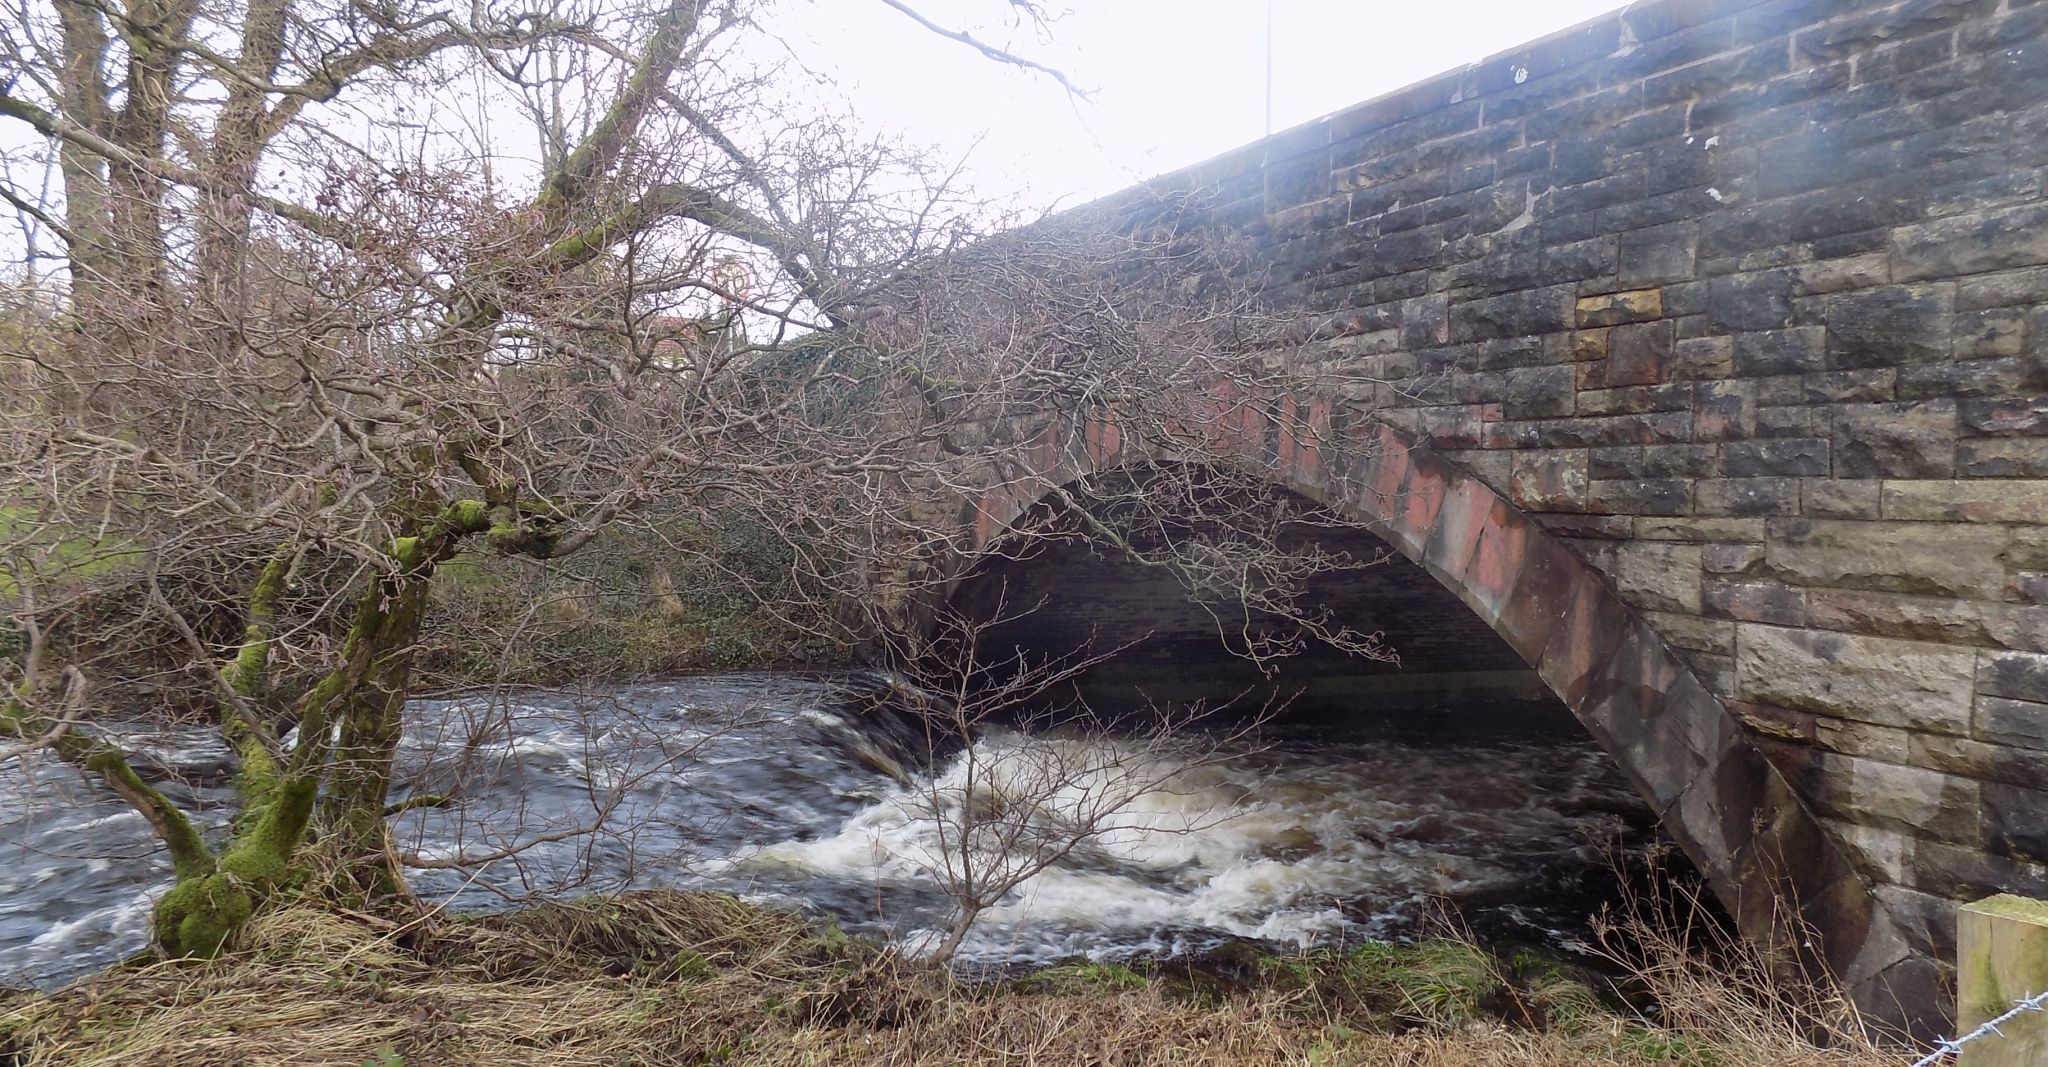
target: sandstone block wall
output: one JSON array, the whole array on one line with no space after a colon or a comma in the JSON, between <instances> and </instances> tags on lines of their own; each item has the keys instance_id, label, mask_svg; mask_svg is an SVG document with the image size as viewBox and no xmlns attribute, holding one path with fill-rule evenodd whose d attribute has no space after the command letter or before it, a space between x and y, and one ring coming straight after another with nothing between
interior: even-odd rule
<instances>
[{"instance_id":1,"label":"sandstone block wall","mask_svg":"<svg viewBox=\"0 0 2048 1067\"><path fill-rule=\"evenodd\" d=\"M2048 894L2048 4L2023 0L1654 0L1277 136L1120 198L1140 211L1164 189L1211 193L1195 224L1248 234L1264 252L1267 299L1302 320L1305 359L1325 367L1342 402L1431 446L1557 533L1594 566L1740 719L1925 950L1952 959L1952 902L2000 891Z\"/></svg>"}]
</instances>

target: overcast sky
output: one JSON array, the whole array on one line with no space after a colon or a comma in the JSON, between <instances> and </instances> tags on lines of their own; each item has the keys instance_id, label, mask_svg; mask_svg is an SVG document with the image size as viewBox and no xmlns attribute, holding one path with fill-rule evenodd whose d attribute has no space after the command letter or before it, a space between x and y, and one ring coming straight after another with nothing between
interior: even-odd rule
<instances>
[{"instance_id":1,"label":"overcast sky","mask_svg":"<svg viewBox=\"0 0 2048 1067\"><path fill-rule=\"evenodd\" d=\"M1085 199L1220 153L1264 134L1266 11L1264 0L1051 0L1068 10L1043 38L996 21L973 23L974 14L1001 10L1001 0L922 0L918 7L936 20L965 27L1057 67L1093 93L1079 105L1047 79L991 72L987 63L960 45L904 33L905 24L876 0L812 0L807 16L794 20L806 54L834 57L843 90L866 120L958 153L982 138L973 156L981 188L1020 195L1034 206ZM1622 7L1621 0L1273 0L1273 129L1281 130Z\"/></svg>"},{"instance_id":2,"label":"overcast sky","mask_svg":"<svg viewBox=\"0 0 2048 1067\"><path fill-rule=\"evenodd\" d=\"M795 57L830 85L819 92L849 108L869 130L890 131L969 163L971 188L1030 211L1079 203L1259 139L1266 130L1267 0L1045 0L1060 16L1044 29L1003 22L1006 0L911 0L927 16L1057 68L1089 92L1078 101L1049 78L1000 67L959 44L923 32L879 0L789 0L767 28L787 45L755 59L784 63ZM1622 6L1620 0L1272 0L1272 126L1276 132L1502 51ZM21 123L0 122L0 148L14 180L32 190L40 179L40 144ZM498 128L493 150L506 172L533 171L535 147L513 122ZM325 113L331 129L383 118L388 99L346 99ZM461 103L463 87L451 84L442 116L458 129L477 105ZM0 225L0 262L13 257L22 235Z\"/></svg>"}]
</instances>

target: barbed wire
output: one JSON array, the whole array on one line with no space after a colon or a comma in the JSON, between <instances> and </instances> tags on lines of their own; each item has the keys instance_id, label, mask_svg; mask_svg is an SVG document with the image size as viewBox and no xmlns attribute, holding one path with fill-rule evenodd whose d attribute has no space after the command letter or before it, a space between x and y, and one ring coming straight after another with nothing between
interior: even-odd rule
<instances>
[{"instance_id":1,"label":"barbed wire","mask_svg":"<svg viewBox=\"0 0 2048 1067\"><path fill-rule=\"evenodd\" d=\"M2028 1012L2039 1011L2048 1011L2048 989L2019 1001L2010 1009L1967 1033L1954 1038L1940 1041L1934 1050L1914 1063L1911 1067L1933 1067L1946 1057L1960 1053L1966 1045L1987 1036L2000 1033L1998 1027Z\"/></svg>"}]
</instances>

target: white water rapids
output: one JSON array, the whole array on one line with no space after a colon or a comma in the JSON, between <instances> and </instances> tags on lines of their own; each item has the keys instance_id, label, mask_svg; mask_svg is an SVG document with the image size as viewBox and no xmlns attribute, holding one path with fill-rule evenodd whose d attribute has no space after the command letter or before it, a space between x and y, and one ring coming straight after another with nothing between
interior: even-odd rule
<instances>
[{"instance_id":1,"label":"white water rapids","mask_svg":"<svg viewBox=\"0 0 2048 1067\"><path fill-rule=\"evenodd\" d=\"M394 838L423 865L598 823L597 832L566 836L480 867L414 868L413 888L456 909L498 906L528 896L664 885L722 889L831 916L848 928L922 947L941 934L954 911L944 887L964 871L1017 884L978 919L958 958L969 970L1026 966L1076 955L1110 958L1195 951L1232 939L1292 944L1408 935L1435 901L1450 900L1473 922L1512 936L1566 943L1606 890L1610 848L1644 842L1642 808L1606 757L1587 741L1435 740L1426 744L1359 736L1275 735L1256 745L1184 741L1163 751L1112 738L1029 737L994 728L929 769L913 758L916 732L899 719L856 712L833 681L759 674L699 677L584 694L418 702L401 763L419 793L461 792L462 804L402 815ZM88 972L146 946L148 907L166 885L167 863L139 815L48 759L0 766L0 983L53 984ZM144 747L163 784L217 830L226 823L225 757L202 730L154 736Z\"/></svg>"}]
</instances>

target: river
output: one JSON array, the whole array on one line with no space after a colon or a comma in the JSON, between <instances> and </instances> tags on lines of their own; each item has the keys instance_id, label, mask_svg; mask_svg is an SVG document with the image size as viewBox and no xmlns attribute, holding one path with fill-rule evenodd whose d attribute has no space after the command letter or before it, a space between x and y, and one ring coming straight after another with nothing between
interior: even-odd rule
<instances>
[{"instance_id":1,"label":"river","mask_svg":"<svg viewBox=\"0 0 2048 1067\"><path fill-rule=\"evenodd\" d=\"M834 918L844 928L921 949L936 942L954 914L945 869L1025 876L978 918L955 958L965 971L1017 968L1080 955L1103 959L1196 952L1233 939L1284 945L1412 936L1448 903L1485 934L1574 947L1589 912L1611 893L1614 851L1644 848L1654 836L1642 804L1591 741L1491 737L1420 741L1370 729L1289 731L1282 722L1253 740L1188 735L1164 749L1111 738L986 728L971 745L925 761L917 722L872 700L876 679L749 673L665 680L583 692L541 692L414 702L400 760L408 798L460 793L463 803L404 811L393 822L416 891L454 910L497 907L540 896L664 885L724 890ZM0 984L56 985L146 947L149 905L168 885L168 861L141 818L104 789L46 757L0 766ZM216 833L228 822L227 756L209 729L134 733L152 777ZM977 847L1008 833L1009 852L1039 857L1021 869L992 860L1004 850ZM485 864L461 861L539 839L541 843Z\"/></svg>"}]
</instances>

